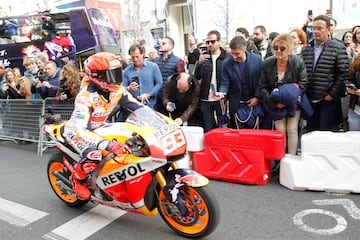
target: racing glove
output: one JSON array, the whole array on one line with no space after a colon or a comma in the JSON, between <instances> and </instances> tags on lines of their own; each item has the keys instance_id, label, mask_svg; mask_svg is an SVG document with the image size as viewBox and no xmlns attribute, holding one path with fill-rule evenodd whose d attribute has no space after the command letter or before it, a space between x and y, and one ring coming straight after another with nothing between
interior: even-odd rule
<instances>
[{"instance_id":1,"label":"racing glove","mask_svg":"<svg viewBox=\"0 0 360 240\"><path fill-rule=\"evenodd\" d=\"M108 145L107 150L113 153L118 156L122 156L121 155L126 153L129 152L130 149L129 146L123 143L118 142L114 141L110 141Z\"/></svg>"}]
</instances>

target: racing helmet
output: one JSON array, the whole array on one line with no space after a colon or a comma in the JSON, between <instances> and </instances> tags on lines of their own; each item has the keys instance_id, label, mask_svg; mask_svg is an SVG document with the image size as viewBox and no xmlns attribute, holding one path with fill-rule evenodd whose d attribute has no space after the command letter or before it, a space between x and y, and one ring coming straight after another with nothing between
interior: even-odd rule
<instances>
[{"instance_id":1,"label":"racing helmet","mask_svg":"<svg viewBox=\"0 0 360 240\"><path fill-rule=\"evenodd\" d=\"M84 68L86 73L89 77L90 80L102 90L106 92L109 91L117 91L119 88L119 86L122 82L122 71L120 57L114 54L107 52L99 52L87 58L84 62Z\"/></svg>"}]
</instances>

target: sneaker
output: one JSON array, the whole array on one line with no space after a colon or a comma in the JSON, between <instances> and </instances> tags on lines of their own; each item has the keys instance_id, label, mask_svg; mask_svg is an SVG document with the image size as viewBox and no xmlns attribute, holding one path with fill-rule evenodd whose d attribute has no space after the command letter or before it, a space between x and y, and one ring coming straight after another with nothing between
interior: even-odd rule
<instances>
[{"instance_id":1,"label":"sneaker","mask_svg":"<svg viewBox=\"0 0 360 240\"><path fill-rule=\"evenodd\" d=\"M85 200L90 198L91 194L91 193L88 187L84 184L79 182L79 180L75 177L71 177L71 180L73 188L75 192L80 198Z\"/></svg>"}]
</instances>

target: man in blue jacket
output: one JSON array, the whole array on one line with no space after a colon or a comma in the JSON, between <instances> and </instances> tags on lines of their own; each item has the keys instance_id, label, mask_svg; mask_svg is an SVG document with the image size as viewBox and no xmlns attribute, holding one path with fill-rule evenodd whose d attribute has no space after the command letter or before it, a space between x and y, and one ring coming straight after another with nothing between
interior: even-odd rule
<instances>
[{"instance_id":1,"label":"man in blue jacket","mask_svg":"<svg viewBox=\"0 0 360 240\"><path fill-rule=\"evenodd\" d=\"M229 101L229 109L233 124L231 125L238 128L247 128L246 124L237 120L237 110L241 107L241 103L250 107L256 107L260 102L260 97L261 95L259 87L259 82L261 74L262 59L260 55L247 51L247 41L241 36L237 36L232 39L229 44L231 51L232 58L226 58L222 64L222 76L219 90L215 95L220 98L226 96Z\"/></svg>"}]
</instances>

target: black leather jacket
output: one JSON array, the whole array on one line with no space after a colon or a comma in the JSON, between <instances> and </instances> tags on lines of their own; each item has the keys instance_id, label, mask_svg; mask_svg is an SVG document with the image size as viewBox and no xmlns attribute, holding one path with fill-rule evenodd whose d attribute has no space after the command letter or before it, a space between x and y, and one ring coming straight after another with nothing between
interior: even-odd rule
<instances>
[{"instance_id":1,"label":"black leather jacket","mask_svg":"<svg viewBox=\"0 0 360 240\"><path fill-rule=\"evenodd\" d=\"M305 65L301 57L297 55L289 56L288 61L284 78L281 83L298 83L303 94L306 90L307 84L307 75ZM261 73L260 84L262 96L267 103L268 101L270 92L280 84L277 81L277 60L275 56L272 56L264 60Z\"/></svg>"}]
</instances>

